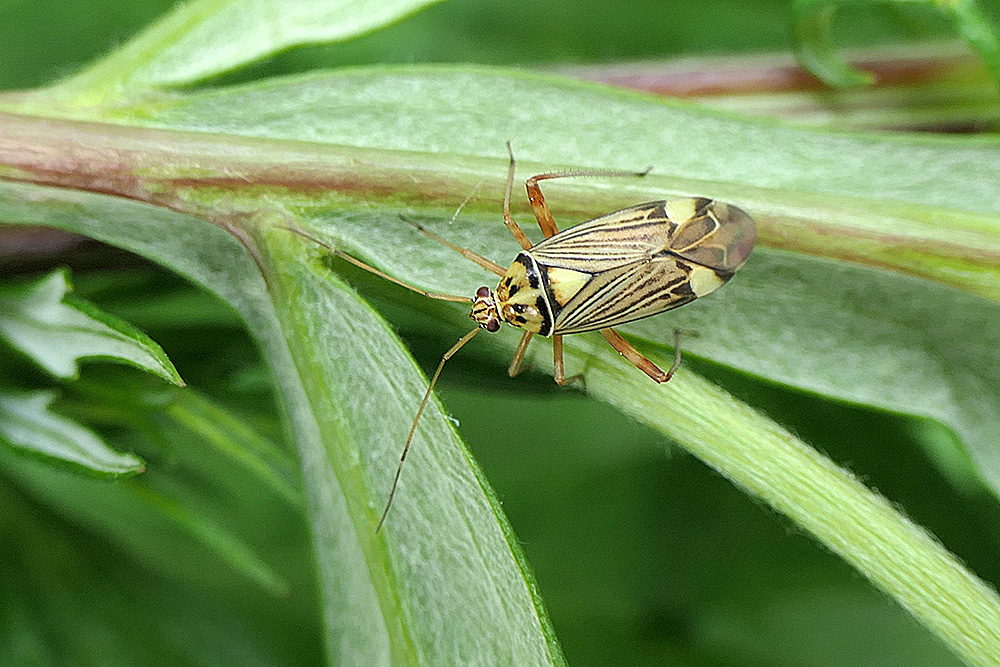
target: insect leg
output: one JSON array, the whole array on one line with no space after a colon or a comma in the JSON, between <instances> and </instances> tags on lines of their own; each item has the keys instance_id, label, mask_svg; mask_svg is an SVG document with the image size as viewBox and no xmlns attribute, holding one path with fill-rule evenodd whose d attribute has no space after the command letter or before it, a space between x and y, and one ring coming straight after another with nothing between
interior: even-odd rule
<instances>
[{"instance_id":1,"label":"insect leg","mask_svg":"<svg viewBox=\"0 0 1000 667\"><path fill-rule=\"evenodd\" d=\"M510 216L510 201L515 170L515 161L512 150L511 144L508 140L507 145L510 158L503 205L504 224L522 247L527 250L531 248L532 244L523 231Z\"/></svg>"},{"instance_id":2,"label":"insect leg","mask_svg":"<svg viewBox=\"0 0 1000 667\"><path fill-rule=\"evenodd\" d=\"M681 354L679 345L680 331L674 331L675 356L674 361L669 370L665 372L640 353L618 333L613 328L602 329L601 333L610 344L624 357L645 373L658 384L668 382L679 366L681 361Z\"/></svg>"},{"instance_id":3,"label":"insect leg","mask_svg":"<svg viewBox=\"0 0 1000 667\"><path fill-rule=\"evenodd\" d=\"M400 479L402 468L409 450L419 421L429 400L432 391L447 361L482 329L476 328L465 335L451 348L443 355L423 397L407 437L394 478L389 497L376 528L376 533L380 532L389 512Z\"/></svg>"},{"instance_id":4,"label":"insect leg","mask_svg":"<svg viewBox=\"0 0 1000 667\"><path fill-rule=\"evenodd\" d=\"M577 381L584 382L584 377L581 373L568 378L565 377L565 370L563 356L563 346L562 335L553 335L553 358L554 380L560 386L564 386Z\"/></svg>"},{"instance_id":5,"label":"insect leg","mask_svg":"<svg viewBox=\"0 0 1000 667\"><path fill-rule=\"evenodd\" d=\"M531 205L539 225L546 238L555 235L558 231L550 210L546 203L538 182L542 180L569 177L640 177L646 175L650 169L640 172L631 172L612 170L582 170L544 173L530 177L526 182L526 187Z\"/></svg>"},{"instance_id":6,"label":"insect leg","mask_svg":"<svg viewBox=\"0 0 1000 667\"><path fill-rule=\"evenodd\" d=\"M528 345L535 333L530 331L525 331L518 345L508 370L509 377L514 377L520 372L522 364Z\"/></svg>"}]
</instances>

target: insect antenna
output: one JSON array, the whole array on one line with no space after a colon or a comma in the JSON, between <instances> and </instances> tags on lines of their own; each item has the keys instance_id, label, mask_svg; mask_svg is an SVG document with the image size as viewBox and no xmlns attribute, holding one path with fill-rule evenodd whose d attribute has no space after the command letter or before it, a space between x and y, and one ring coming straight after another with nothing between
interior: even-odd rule
<instances>
[{"instance_id":1,"label":"insect antenna","mask_svg":"<svg viewBox=\"0 0 1000 667\"><path fill-rule=\"evenodd\" d=\"M455 354L481 330L477 327L465 335L451 348L443 355L424 395L408 434L395 474L388 500L376 528L376 534L380 532L389 512L400 478L402 469L418 424L428 402L433 389L436 384L446 362Z\"/></svg>"},{"instance_id":2,"label":"insect antenna","mask_svg":"<svg viewBox=\"0 0 1000 667\"><path fill-rule=\"evenodd\" d=\"M469 297L426 291L402 281L349 255L299 228L285 225L284 229L309 240L321 246L337 257L344 260L357 267L407 289L432 299L454 302L471 303L475 300Z\"/></svg>"}]
</instances>

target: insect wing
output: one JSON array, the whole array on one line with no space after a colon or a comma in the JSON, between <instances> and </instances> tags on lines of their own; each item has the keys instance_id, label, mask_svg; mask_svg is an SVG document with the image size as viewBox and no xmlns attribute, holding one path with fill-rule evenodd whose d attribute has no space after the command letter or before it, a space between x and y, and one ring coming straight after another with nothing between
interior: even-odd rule
<instances>
[{"instance_id":1,"label":"insect wing","mask_svg":"<svg viewBox=\"0 0 1000 667\"><path fill-rule=\"evenodd\" d=\"M663 202L665 212L671 223L669 249L678 256L700 265L725 273L732 274L746 262L754 246L756 238L755 223L749 215L737 207L718 201L702 198L689 198Z\"/></svg>"},{"instance_id":2,"label":"insect wing","mask_svg":"<svg viewBox=\"0 0 1000 667\"><path fill-rule=\"evenodd\" d=\"M529 253L541 264L593 275L643 261L669 246L673 225L667 216L664 201L643 204L607 214L564 230L532 247Z\"/></svg>"},{"instance_id":3,"label":"insect wing","mask_svg":"<svg viewBox=\"0 0 1000 667\"><path fill-rule=\"evenodd\" d=\"M542 242L530 250L547 284L554 317L553 333L566 334L605 328L653 315L685 304L718 288L746 261L755 241L755 227L751 218L738 208L708 199L696 198L646 203L605 215L564 231Z\"/></svg>"},{"instance_id":4,"label":"insect wing","mask_svg":"<svg viewBox=\"0 0 1000 667\"><path fill-rule=\"evenodd\" d=\"M702 267L693 267L690 263L671 255L663 255L648 261L639 262L597 274L564 305L555 317L553 333L562 334L577 333L610 327L650 316L685 304L697 298L692 286L691 275L696 269L709 270Z\"/></svg>"}]
</instances>

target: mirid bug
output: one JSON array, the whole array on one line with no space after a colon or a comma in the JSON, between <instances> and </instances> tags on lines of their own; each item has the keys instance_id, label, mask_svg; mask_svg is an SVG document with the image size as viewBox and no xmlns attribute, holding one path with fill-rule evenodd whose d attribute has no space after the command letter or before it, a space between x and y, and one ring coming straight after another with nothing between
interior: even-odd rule
<instances>
[{"instance_id":1,"label":"mirid bug","mask_svg":"<svg viewBox=\"0 0 1000 667\"><path fill-rule=\"evenodd\" d=\"M417 226L420 231L501 277L495 291L483 285L472 298L428 292L398 280L296 229L352 264L430 298L473 304L469 316L479 324L443 355L420 404L407 436L387 502L375 531L380 531L387 517L416 428L445 363L482 329L495 333L504 322L524 331L508 371L511 377L519 372L528 344L535 334L553 338L554 381L561 386L575 378L565 378L562 335L598 330L619 353L659 384L669 381L681 362L675 336L675 356L672 366L665 372L631 346L613 327L682 306L719 288L745 263L755 245L756 233L753 218L737 207L703 197L648 202L603 215L559 232L540 188L541 180L583 176L641 176L645 174L610 171L569 171L538 174L526 180L528 198L545 239L534 246L510 215L510 199L516 164L508 142L510 157L503 207L504 223L522 248L508 269Z\"/></svg>"}]
</instances>

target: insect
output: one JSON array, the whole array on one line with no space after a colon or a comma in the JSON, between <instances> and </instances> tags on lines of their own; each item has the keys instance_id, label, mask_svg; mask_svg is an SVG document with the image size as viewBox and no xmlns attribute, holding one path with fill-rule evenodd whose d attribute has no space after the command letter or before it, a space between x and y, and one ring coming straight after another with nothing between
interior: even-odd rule
<instances>
[{"instance_id":1,"label":"insect","mask_svg":"<svg viewBox=\"0 0 1000 667\"><path fill-rule=\"evenodd\" d=\"M508 142L510 158L503 207L504 224L523 248L508 269L417 226L420 231L501 277L496 290L481 286L472 298L428 292L398 280L296 229L348 262L432 299L472 303L470 317L479 324L442 356L410 428L387 501L375 531L382 530L399 483L401 472L418 424L445 363L480 331L497 332L504 322L524 331L508 370L510 377L519 373L528 345L535 334L552 338L554 380L559 385L567 384L563 359L563 335L598 330L619 353L657 383L667 383L681 363L675 332L675 356L672 366L664 372L626 341L613 327L681 306L720 288L746 262L755 244L756 232L752 217L737 207L705 198L686 198L640 204L595 218L559 232L540 188L541 180L585 176L641 176L645 174L613 171L571 171L542 173L526 180L529 201L545 239L534 246L510 215L510 199L516 164Z\"/></svg>"}]
</instances>

